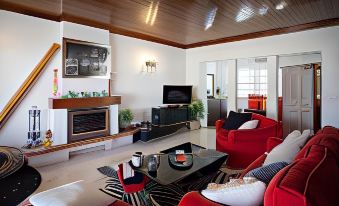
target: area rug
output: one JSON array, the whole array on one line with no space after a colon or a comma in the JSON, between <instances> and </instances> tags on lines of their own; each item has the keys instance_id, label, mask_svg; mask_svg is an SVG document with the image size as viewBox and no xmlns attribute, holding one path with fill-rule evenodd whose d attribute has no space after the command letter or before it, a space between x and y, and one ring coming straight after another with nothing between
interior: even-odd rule
<instances>
[{"instance_id":1,"label":"area rug","mask_svg":"<svg viewBox=\"0 0 339 206\"><path fill-rule=\"evenodd\" d=\"M136 206L148 206L152 205L157 206L173 206L178 204L183 196L186 192L201 190L206 188L207 184L211 182L221 184L227 182L230 178L234 178L240 174L242 170L232 170L225 167L220 168L217 172L209 175L194 176L194 178L186 178L176 183L174 183L165 186L161 185L156 182L151 180L145 187L142 191L135 193L125 193L121 184L118 178L117 173L113 168L108 166L105 166L97 169L102 173L107 176L107 179L104 186L100 190L105 193L130 204Z\"/></svg>"},{"instance_id":2,"label":"area rug","mask_svg":"<svg viewBox=\"0 0 339 206\"><path fill-rule=\"evenodd\" d=\"M0 180L0 206L12 206L17 205L24 200L36 190L39 186L41 182L41 177L39 172L35 169L29 166L25 165L20 168L20 169L8 176Z\"/></svg>"}]
</instances>

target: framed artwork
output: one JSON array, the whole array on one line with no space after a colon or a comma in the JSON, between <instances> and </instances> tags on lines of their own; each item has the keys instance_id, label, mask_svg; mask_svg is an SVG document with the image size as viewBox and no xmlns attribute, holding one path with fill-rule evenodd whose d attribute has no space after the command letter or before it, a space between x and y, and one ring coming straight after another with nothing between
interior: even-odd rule
<instances>
[{"instance_id":1,"label":"framed artwork","mask_svg":"<svg viewBox=\"0 0 339 206\"><path fill-rule=\"evenodd\" d=\"M111 46L93 43L76 40L69 39L63 38L63 78L99 78L110 79L111 67Z\"/></svg>"}]
</instances>

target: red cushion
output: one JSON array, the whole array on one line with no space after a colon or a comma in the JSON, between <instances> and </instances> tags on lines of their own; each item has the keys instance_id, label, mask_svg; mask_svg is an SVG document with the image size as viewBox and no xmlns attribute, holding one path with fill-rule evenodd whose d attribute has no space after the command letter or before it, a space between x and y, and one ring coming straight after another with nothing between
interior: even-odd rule
<instances>
[{"instance_id":1,"label":"red cushion","mask_svg":"<svg viewBox=\"0 0 339 206\"><path fill-rule=\"evenodd\" d=\"M309 140L297 155L296 154L295 160L299 159L305 156L307 151L309 151L309 148L313 145L317 144L318 145L322 145L327 147L331 150L330 151L337 155L337 156L339 160L339 130L336 128L327 126L317 132L317 134Z\"/></svg>"},{"instance_id":2,"label":"red cushion","mask_svg":"<svg viewBox=\"0 0 339 206\"><path fill-rule=\"evenodd\" d=\"M239 178L243 178L248 172L256 168L261 167L266 158L267 155L265 154L263 154L254 161L245 169L244 170L239 177ZM275 146L279 145L282 141L281 139L275 137L271 137L267 140L266 147L266 152L270 152Z\"/></svg>"},{"instance_id":3,"label":"red cushion","mask_svg":"<svg viewBox=\"0 0 339 206\"><path fill-rule=\"evenodd\" d=\"M269 126L273 126L277 124L277 122L275 120L271 119L259 114L253 113L252 114L252 120L259 120L259 122L257 128L264 128Z\"/></svg>"}]
</instances>

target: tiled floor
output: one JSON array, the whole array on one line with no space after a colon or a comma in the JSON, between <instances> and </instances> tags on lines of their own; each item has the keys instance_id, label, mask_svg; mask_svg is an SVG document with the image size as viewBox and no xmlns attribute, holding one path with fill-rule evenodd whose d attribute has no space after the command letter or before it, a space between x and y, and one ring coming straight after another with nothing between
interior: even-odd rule
<instances>
[{"instance_id":1,"label":"tiled floor","mask_svg":"<svg viewBox=\"0 0 339 206\"><path fill-rule=\"evenodd\" d=\"M97 170L98 167L109 165L114 165L122 161L128 160L134 152L139 151L144 153L142 154L148 154L160 151L168 148L177 145L187 142L191 142L198 145L215 150L215 129L201 128L203 129L180 133L159 139L146 143L140 142L107 151L98 151L75 155L68 161L48 166L37 168L42 176L42 182L36 193L68 183L80 180L92 181L103 177Z\"/></svg>"}]
</instances>

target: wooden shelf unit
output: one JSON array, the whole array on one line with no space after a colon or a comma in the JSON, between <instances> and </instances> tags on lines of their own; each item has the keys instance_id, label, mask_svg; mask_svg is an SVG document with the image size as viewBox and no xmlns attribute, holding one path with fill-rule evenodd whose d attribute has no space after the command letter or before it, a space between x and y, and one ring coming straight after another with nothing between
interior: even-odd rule
<instances>
[{"instance_id":1,"label":"wooden shelf unit","mask_svg":"<svg viewBox=\"0 0 339 206\"><path fill-rule=\"evenodd\" d=\"M117 104L121 104L121 96L108 96L106 97L99 97L79 98L75 98L59 99L49 98L49 108L52 109L74 109L85 108L100 107L112 105Z\"/></svg>"},{"instance_id":2,"label":"wooden shelf unit","mask_svg":"<svg viewBox=\"0 0 339 206\"><path fill-rule=\"evenodd\" d=\"M23 149L24 154L27 158L45 154L62 150L85 145L111 140L127 136L132 135L136 133L141 129L139 128L132 128L117 134L103 137L99 137L86 140L84 140L72 143L59 145L53 146L46 148L42 147L31 149Z\"/></svg>"}]
</instances>

